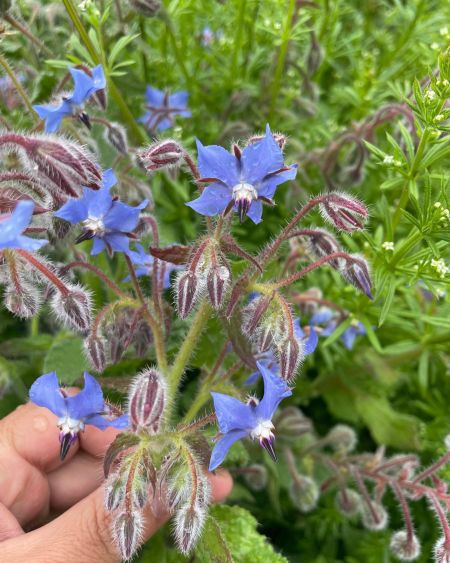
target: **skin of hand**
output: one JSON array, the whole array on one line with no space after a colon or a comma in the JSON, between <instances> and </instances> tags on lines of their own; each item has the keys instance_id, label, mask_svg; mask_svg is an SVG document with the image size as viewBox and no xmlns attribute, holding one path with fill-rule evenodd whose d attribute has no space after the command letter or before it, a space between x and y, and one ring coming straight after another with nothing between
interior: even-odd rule
<instances>
[{"instance_id":1,"label":"skin of hand","mask_svg":"<svg viewBox=\"0 0 450 563\"><path fill-rule=\"evenodd\" d=\"M59 447L57 417L48 410L29 403L19 407L12 413L0 421L0 561L11 563L31 561L35 563L117 563L121 560L110 534L110 515L104 510L102 457L119 431L111 428L102 431L88 424L62 463L59 458ZM232 479L228 472L220 471L209 475L213 500L217 502L222 500L232 491ZM144 540L149 538L168 520L168 515L156 517L147 509L145 516Z\"/></svg>"}]
</instances>

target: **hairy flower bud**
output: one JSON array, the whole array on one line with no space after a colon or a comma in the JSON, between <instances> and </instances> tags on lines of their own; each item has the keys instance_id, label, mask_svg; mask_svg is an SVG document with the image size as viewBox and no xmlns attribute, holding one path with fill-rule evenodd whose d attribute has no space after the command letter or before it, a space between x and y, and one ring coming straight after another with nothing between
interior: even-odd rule
<instances>
[{"instance_id":1,"label":"hairy flower bud","mask_svg":"<svg viewBox=\"0 0 450 563\"><path fill-rule=\"evenodd\" d=\"M153 17L157 15L161 8L161 0L130 0L130 4L136 11L144 16L149 17Z\"/></svg>"},{"instance_id":2,"label":"hairy flower bud","mask_svg":"<svg viewBox=\"0 0 450 563\"><path fill-rule=\"evenodd\" d=\"M309 477L301 475L296 475L289 488L289 495L294 505L303 513L310 512L316 508L319 497L319 488L315 481Z\"/></svg>"},{"instance_id":3,"label":"hairy flower bud","mask_svg":"<svg viewBox=\"0 0 450 563\"><path fill-rule=\"evenodd\" d=\"M402 561L411 561L416 559L420 556L421 547L420 543L416 535L413 532L410 536L406 530L400 530L393 534L390 541L390 549L395 557Z\"/></svg>"},{"instance_id":4,"label":"hairy flower bud","mask_svg":"<svg viewBox=\"0 0 450 563\"><path fill-rule=\"evenodd\" d=\"M450 563L450 547L448 544L445 536L442 536L436 543L434 547L434 559L435 563Z\"/></svg>"},{"instance_id":5,"label":"hairy flower bud","mask_svg":"<svg viewBox=\"0 0 450 563\"><path fill-rule=\"evenodd\" d=\"M324 229L317 229L315 230L309 230L307 235L309 240L309 247L312 254L318 259L343 250L333 235ZM345 264L345 259L341 258L337 258L328 262L334 269L340 270Z\"/></svg>"},{"instance_id":6,"label":"hairy flower bud","mask_svg":"<svg viewBox=\"0 0 450 563\"><path fill-rule=\"evenodd\" d=\"M345 279L357 289L365 294L370 299L374 299L371 290L372 286L369 268L367 261L363 258L357 255L351 255L351 260L347 260L345 267L341 268L341 273Z\"/></svg>"},{"instance_id":7,"label":"hairy flower bud","mask_svg":"<svg viewBox=\"0 0 450 563\"><path fill-rule=\"evenodd\" d=\"M132 512L122 512L114 519L113 526L113 533L123 559L130 560L138 548L141 541L143 526L142 516L139 511L134 511Z\"/></svg>"},{"instance_id":8,"label":"hairy flower bud","mask_svg":"<svg viewBox=\"0 0 450 563\"><path fill-rule=\"evenodd\" d=\"M349 453L355 449L357 442L357 437L356 433L352 427L342 424L338 424L331 429L325 439L328 444L334 448L337 452L342 453Z\"/></svg>"},{"instance_id":9,"label":"hairy flower bud","mask_svg":"<svg viewBox=\"0 0 450 563\"><path fill-rule=\"evenodd\" d=\"M181 164L182 161L185 154L185 149L176 141L171 139L168 139L154 143L146 149L140 152L139 157L142 164L147 171L152 172L159 169L168 168Z\"/></svg>"},{"instance_id":10,"label":"hairy flower bud","mask_svg":"<svg viewBox=\"0 0 450 563\"><path fill-rule=\"evenodd\" d=\"M55 291L51 300L51 308L56 317L65 325L75 330L83 333L89 331L91 324L91 294L81 286L77 285L65 284L69 293L63 293L59 291Z\"/></svg>"},{"instance_id":11,"label":"hairy flower bud","mask_svg":"<svg viewBox=\"0 0 450 563\"><path fill-rule=\"evenodd\" d=\"M268 474L267 470L265 466L260 464L253 464L246 468L245 469L243 474L246 482L250 488L254 491L260 491L264 489L267 485L268 479Z\"/></svg>"},{"instance_id":12,"label":"hairy flower bud","mask_svg":"<svg viewBox=\"0 0 450 563\"><path fill-rule=\"evenodd\" d=\"M242 331L247 337L251 338L255 336L255 331L268 308L272 300L273 296L269 295L261 295L252 300L245 308L242 313L243 318L242 327Z\"/></svg>"},{"instance_id":13,"label":"hairy flower bud","mask_svg":"<svg viewBox=\"0 0 450 563\"><path fill-rule=\"evenodd\" d=\"M115 473L111 473L108 478L105 484L105 508L109 511L113 511L117 509L123 502L125 498L126 485L122 476Z\"/></svg>"},{"instance_id":14,"label":"hairy flower bud","mask_svg":"<svg viewBox=\"0 0 450 563\"><path fill-rule=\"evenodd\" d=\"M345 488L338 491L335 498L336 506L341 513L345 516L350 518L354 517L360 513L362 507L361 498L359 494L352 489Z\"/></svg>"},{"instance_id":15,"label":"hairy flower bud","mask_svg":"<svg viewBox=\"0 0 450 563\"><path fill-rule=\"evenodd\" d=\"M281 439L294 440L298 440L298 438L304 434L311 432L313 427L309 418L305 417L301 410L297 407L293 406L289 406L281 410L276 420L277 435Z\"/></svg>"},{"instance_id":16,"label":"hairy flower bud","mask_svg":"<svg viewBox=\"0 0 450 563\"><path fill-rule=\"evenodd\" d=\"M282 378L288 381L295 377L297 369L304 356L303 351L303 343L297 339L294 335L288 336L277 345L277 352L280 368L280 374Z\"/></svg>"},{"instance_id":17,"label":"hairy flower bud","mask_svg":"<svg viewBox=\"0 0 450 563\"><path fill-rule=\"evenodd\" d=\"M151 433L157 433L163 416L167 398L167 390L166 383L161 373L155 369L151 368L145 370L136 376L131 387L129 395L129 414L132 427L135 432L143 429Z\"/></svg>"},{"instance_id":18,"label":"hairy flower bud","mask_svg":"<svg viewBox=\"0 0 450 563\"><path fill-rule=\"evenodd\" d=\"M206 279L207 288L210 301L215 310L221 308L226 291L229 285L230 277L230 272L228 268L219 264L211 266Z\"/></svg>"},{"instance_id":19,"label":"hairy flower bud","mask_svg":"<svg viewBox=\"0 0 450 563\"><path fill-rule=\"evenodd\" d=\"M96 371L100 373L103 372L106 366L106 359L105 348L103 339L95 335L91 334L84 342L84 347L86 355L88 359Z\"/></svg>"},{"instance_id":20,"label":"hairy flower bud","mask_svg":"<svg viewBox=\"0 0 450 563\"><path fill-rule=\"evenodd\" d=\"M188 270L181 273L177 276L176 283L177 307L179 316L183 319L187 317L193 308L200 293L201 285L200 285L198 276L195 272Z\"/></svg>"},{"instance_id":21,"label":"hairy flower bud","mask_svg":"<svg viewBox=\"0 0 450 563\"><path fill-rule=\"evenodd\" d=\"M379 531L385 529L387 525L388 521L388 515L386 511L382 505L376 502L372 501L369 506L367 502L362 502L362 522L364 527L372 531Z\"/></svg>"},{"instance_id":22,"label":"hairy flower bud","mask_svg":"<svg viewBox=\"0 0 450 563\"><path fill-rule=\"evenodd\" d=\"M107 142L121 154L127 155L128 151L128 145L126 133L125 129L120 124L116 123L110 123L108 127L105 128L104 133L104 137Z\"/></svg>"},{"instance_id":23,"label":"hairy flower bud","mask_svg":"<svg viewBox=\"0 0 450 563\"><path fill-rule=\"evenodd\" d=\"M133 341L135 349L136 355L139 357L144 357L148 350L153 340L153 335L148 323L145 319L141 319L138 323Z\"/></svg>"},{"instance_id":24,"label":"hairy flower bud","mask_svg":"<svg viewBox=\"0 0 450 563\"><path fill-rule=\"evenodd\" d=\"M321 212L324 218L337 228L350 233L364 228L364 223L368 216L367 208L358 200L345 193L339 192L330 192L320 205Z\"/></svg>"},{"instance_id":25,"label":"hairy flower bud","mask_svg":"<svg viewBox=\"0 0 450 563\"><path fill-rule=\"evenodd\" d=\"M187 504L184 505L176 512L174 529L176 542L179 549L185 556L190 553L199 538L205 521L207 508L195 502L193 505Z\"/></svg>"},{"instance_id":26,"label":"hairy flower bud","mask_svg":"<svg viewBox=\"0 0 450 563\"><path fill-rule=\"evenodd\" d=\"M4 293L4 300L5 306L10 312L19 317L25 319L31 318L38 312L41 302L42 297L38 288L30 283L25 282L22 280L17 280L16 285L8 284Z\"/></svg>"}]
</instances>

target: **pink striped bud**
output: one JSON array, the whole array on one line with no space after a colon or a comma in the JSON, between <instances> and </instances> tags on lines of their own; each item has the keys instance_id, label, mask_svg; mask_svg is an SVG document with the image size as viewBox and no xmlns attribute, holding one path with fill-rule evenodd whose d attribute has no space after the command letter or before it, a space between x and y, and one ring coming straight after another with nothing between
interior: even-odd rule
<instances>
[{"instance_id":1,"label":"pink striped bud","mask_svg":"<svg viewBox=\"0 0 450 563\"><path fill-rule=\"evenodd\" d=\"M197 503L191 505L187 503L180 508L176 512L174 529L176 542L179 550L185 555L189 554L192 550L199 538L204 525L207 513L207 507Z\"/></svg>"},{"instance_id":2,"label":"pink striped bud","mask_svg":"<svg viewBox=\"0 0 450 563\"><path fill-rule=\"evenodd\" d=\"M176 285L177 305L178 315L183 319L187 317L193 308L200 293L200 285L198 276L195 272L188 270L179 274L176 281Z\"/></svg>"},{"instance_id":3,"label":"pink striped bud","mask_svg":"<svg viewBox=\"0 0 450 563\"><path fill-rule=\"evenodd\" d=\"M105 140L118 152L125 155L128 154L128 145L126 133L125 128L119 124L115 123L109 123L109 126L105 127L104 136Z\"/></svg>"},{"instance_id":4,"label":"pink striped bud","mask_svg":"<svg viewBox=\"0 0 450 563\"><path fill-rule=\"evenodd\" d=\"M295 336L289 336L279 343L277 351L280 365L280 374L282 378L288 381L294 378L298 367L303 358L302 344L297 339Z\"/></svg>"},{"instance_id":5,"label":"pink striped bud","mask_svg":"<svg viewBox=\"0 0 450 563\"><path fill-rule=\"evenodd\" d=\"M351 260L347 260L346 266L341 269L341 273L345 279L360 291L366 294L369 299L374 299L371 291L372 287L371 278L368 264L366 260L358 255L350 255Z\"/></svg>"},{"instance_id":6,"label":"pink striped bud","mask_svg":"<svg viewBox=\"0 0 450 563\"><path fill-rule=\"evenodd\" d=\"M131 387L129 395L129 413L132 429L137 432L144 430L155 435L158 431L163 417L167 399L167 390L166 383L161 373L151 367L137 375Z\"/></svg>"},{"instance_id":7,"label":"pink striped bud","mask_svg":"<svg viewBox=\"0 0 450 563\"><path fill-rule=\"evenodd\" d=\"M114 519L113 526L113 533L115 541L119 548L121 556L125 560L130 560L137 550L141 542L143 526L142 517L139 511L134 511L128 512L126 511L121 513Z\"/></svg>"},{"instance_id":8,"label":"pink striped bud","mask_svg":"<svg viewBox=\"0 0 450 563\"><path fill-rule=\"evenodd\" d=\"M368 212L366 207L359 200L341 192L332 192L326 196L320 206L323 217L337 228L350 233L364 228L364 224L368 217Z\"/></svg>"},{"instance_id":9,"label":"pink striped bud","mask_svg":"<svg viewBox=\"0 0 450 563\"><path fill-rule=\"evenodd\" d=\"M91 334L85 341L84 344L85 352L88 359L96 371L99 373L103 372L106 366L106 361L105 348L104 343L102 339L95 335Z\"/></svg>"},{"instance_id":10,"label":"pink striped bud","mask_svg":"<svg viewBox=\"0 0 450 563\"><path fill-rule=\"evenodd\" d=\"M21 318L25 319L33 317L38 312L42 299L41 293L34 283L29 283L19 278L18 278L14 284L8 284L4 293L4 299L5 307L13 314Z\"/></svg>"},{"instance_id":11,"label":"pink striped bud","mask_svg":"<svg viewBox=\"0 0 450 563\"><path fill-rule=\"evenodd\" d=\"M242 313L243 318L242 327L242 332L249 337L255 336L255 331L260 324L262 319L266 312L273 298L273 295L262 295L252 300L245 308ZM268 333L264 339L270 339ZM261 328L264 332L264 327ZM270 327L268 329L270 332Z\"/></svg>"},{"instance_id":12,"label":"pink striped bud","mask_svg":"<svg viewBox=\"0 0 450 563\"><path fill-rule=\"evenodd\" d=\"M185 149L176 141L171 139L167 139L153 144L139 154L140 160L146 170L152 172L160 169L172 167L181 164L182 161L185 154Z\"/></svg>"},{"instance_id":13,"label":"pink striped bud","mask_svg":"<svg viewBox=\"0 0 450 563\"><path fill-rule=\"evenodd\" d=\"M219 264L211 266L207 276L207 288L210 301L215 310L221 308L226 291L229 285L230 277L230 272L228 268Z\"/></svg>"},{"instance_id":14,"label":"pink striped bud","mask_svg":"<svg viewBox=\"0 0 450 563\"><path fill-rule=\"evenodd\" d=\"M75 330L83 333L89 331L91 323L91 294L81 286L77 285L72 285L66 284L66 288L70 291L66 294L55 290L51 303L52 310L56 317L65 325Z\"/></svg>"},{"instance_id":15,"label":"pink striped bud","mask_svg":"<svg viewBox=\"0 0 450 563\"><path fill-rule=\"evenodd\" d=\"M324 229L317 229L315 230L309 230L307 235L309 240L309 247L312 254L318 259L331 254L342 251L342 249L338 242L331 233ZM341 258L338 258L328 262L334 269L339 270L341 266L345 266L345 259Z\"/></svg>"},{"instance_id":16,"label":"pink striped bud","mask_svg":"<svg viewBox=\"0 0 450 563\"><path fill-rule=\"evenodd\" d=\"M117 509L123 502L125 498L126 487L126 483L124 481L123 475L119 475L116 473L110 473L107 480L105 484L105 508L109 511L113 511Z\"/></svg>"}]
</instances>

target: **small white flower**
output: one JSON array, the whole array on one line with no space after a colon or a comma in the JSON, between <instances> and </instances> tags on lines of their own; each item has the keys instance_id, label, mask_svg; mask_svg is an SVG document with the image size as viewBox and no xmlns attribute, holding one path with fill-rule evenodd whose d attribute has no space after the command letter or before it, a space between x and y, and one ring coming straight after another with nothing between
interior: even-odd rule
<instances>
[{"instance_id":1,"label":"small white flower","mask_svg":"<svg viewBox=\"0 0 450 563\"><path fill-rule=\"evenodd\" d=\"M439 202L435 202L434 205L434 207L438 209L442 207L442 204Z\"/></svg>"},{"instance_id":2,"label":"small white flower","mask_svg":"<svg viewBox=\"0 0 450 563\"><path fill-rule=\"evenodd\" d=\"M383 164L389 165L394 163L394 157L391 155L387 155L384 157Z\"/></svg>"},{"instance_id":3,"label":"small white flower","mask_svg":"<svg viewBox=\"0 0 450 563\"><path fill-rule=\"evenodd\" d=\"M384 250L388 251L394 251L394 242L386 241L381 245Z\"/></svg>"},{"instance_id":4,"label":"small white flower","mask_svg":"<svg viewBox=\"0 0 450 563\"><path fill-rule=\"evenodd\" d=\"M430 89L429 89L425 92L424 97L427 101L432 101L436 99L436 92Z\"/></svg>"},{"instance_id":5,"label":"small white flower","mask_svg":"<svg viewBox=\"0 0 450 563\"><path fill-rule=\"evenodd\" d=\"M445 27L440 28L440 35L443 36L447 36L449 34L449 30L448 26L443 26Z\"/></svg>"},{"instance_id":6,"label":"small white flower","mask_svg":"<svg viewBox=\"0 0 450 563\"><path fill-rule=\"evenodd\" d=\"M430 45L431 49L436 50L440 50L440 45L436 42L434 42Z\"/></svg>"}]
</instances>

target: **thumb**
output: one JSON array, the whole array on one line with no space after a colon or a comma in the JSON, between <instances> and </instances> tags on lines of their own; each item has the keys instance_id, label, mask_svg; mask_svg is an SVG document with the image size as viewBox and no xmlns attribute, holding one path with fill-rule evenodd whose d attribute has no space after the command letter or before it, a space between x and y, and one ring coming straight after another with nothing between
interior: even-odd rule
<instances>
[{"instance_id":1,"label":"thumb","mask_svg":"<svg viewBox=\"0 0 450 563\"><path fill-rule=\"evenodd\" d=\"M72 507L59 517L46 525L27 534L0 543L0 551L3 561L33 561L33 563L78 563L82 561L86 563L119 563L121 559L111 533L111 515L104 507L104 489L101 487ZM219 472L215 475L210 475L213 493L213 500L217 501L222 500L229 494L232 486L231 476L226 472ZM148 509L144 517L145 527L142 539L147 540L168 520L169 514L157 517Z\"/></svg>"}]
</instances>

